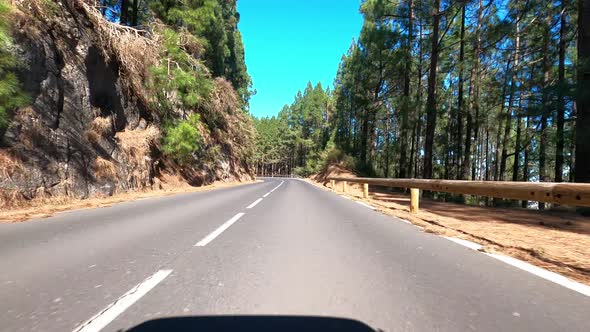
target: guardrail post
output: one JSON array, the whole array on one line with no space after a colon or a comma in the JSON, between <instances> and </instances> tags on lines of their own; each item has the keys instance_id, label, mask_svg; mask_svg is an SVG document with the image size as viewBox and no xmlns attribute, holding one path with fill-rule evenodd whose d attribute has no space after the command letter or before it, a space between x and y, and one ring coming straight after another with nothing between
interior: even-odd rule
<instances>
[{"instance_id":1,"label":"guardrail post","mask_svg":"<svg viewBox=\"0 0 590 332\"><path fill-rule=\"evenodd\" d=\"M331 189L335 190L336 189L335 186L335 180L330 180Z\"/></svg>"},{"instance_id":2,"label":"guardrail post","mask_svg":"<svg viewBox=\"0 0 590 332\"><path fill-rule=\"evenodd\" d=\"M419 189L413 188L411 188L410 191L411 195L411 199L410 212L415 214L418 213L419 209Z\"/></svg>"},{"instance_id":3,"label":"guardrail post","mask_svg":"<svg viewBox=\"0 0 590 332\"><path fill-rule=\"evenodd\" d=\"M368 183L364 183L363 186L363 196L365 199L369 198L369 185Z\"/></svg>"},{"instance_id":4,"label":"guardrail post","mask_svg":"<svg viewBox=\"0 0 590 332\"><path fill-rule=\"evenodd\" d=\"M347 181L343 181L343 192L346 193L347 193Z\"/></svg>"}]
</instances>

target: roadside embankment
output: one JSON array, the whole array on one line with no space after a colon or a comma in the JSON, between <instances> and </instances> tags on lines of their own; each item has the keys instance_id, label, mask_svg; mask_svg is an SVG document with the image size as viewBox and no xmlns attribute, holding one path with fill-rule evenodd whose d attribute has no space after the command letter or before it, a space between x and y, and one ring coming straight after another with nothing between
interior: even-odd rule
<instances>
[{"instance_id":1,"label":"roadside embankment","mask_svg":"<svg viewBox=\"0 0 590 332\"><path fill-rule=\"evenodd\" d=\"M211 184L202 186L191 186L182 179L172 176L164 176L158 189L150 190L143 190L123 192L109 196L98 196L86 199L65 196L49 197L37 197L30 201L22 202L18 205L7 208L0 209L0 222L21 222L36 219L49 217L57 213L72 210L94 208L107 207L117 203L147 198L173 195L183 193L203 191L211 190L221 188L255 183L257 180L231 181L217 181Z\"/></svg>"}]
</instances>

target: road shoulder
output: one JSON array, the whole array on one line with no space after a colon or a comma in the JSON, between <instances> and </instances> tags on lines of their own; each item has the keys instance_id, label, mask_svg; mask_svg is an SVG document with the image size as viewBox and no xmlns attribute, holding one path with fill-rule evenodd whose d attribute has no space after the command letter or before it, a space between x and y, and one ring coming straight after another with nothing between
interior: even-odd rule
<instances>
[{"instance_id":1,"label":"road shoulder","mask_svg":"<svg viewBox=\"0 0 590 332\"><path fill-rule=\"evenodd\" d=\"M108 207L120 203L152 198L176 195L178 194L207 191L224 188L250 184L261 182L261 180L250 180L248 181L217 181L211 184L197 187L186 184L182 185L165 187L161 189L130 191L121 193L117 193L112 196L104 197L95 197L84 199L69 197L58 197L35 200L27 204L7 209L0 210L0 223L11 223L28 221L50 217L58 213L86 209Z\"/></svg>"},{"instance_id":2,"label":"road shoulder","mask_svg":"<svg viewBox=\"0 0 590 332\"><path fill-rule=\"evenodd\" d=\"M590 256L587 251L590 246L590 236L577 228L584 228L587 220L562 220L563 224L576 229L562 229L534 223L527 223L524 218L541 218L542 214L537 214L533 211L514 211L512 217L510 209L474 207L447 203L429 202L429 208L423 209L417 214L410 214L409 209L409 199L401 194L371 193L368 199L362 198L362 187L351 184L346 194L337 188L335 190L324 184L310 179L304 180L315 186L359 202L371 205L383 213L411 223L425 232L468 241L481 245L480 251L494 255L505 255L534 265L586 285L590 285ZM472 213L472 218L453 217L447 213L441 214L436 213L442 209L448 210L454 207L459 208L463 214ZM483 212L491 216L486 219L479 216ZM559 218L552 216L550 220Z\"/></svg>"}]
</instances>

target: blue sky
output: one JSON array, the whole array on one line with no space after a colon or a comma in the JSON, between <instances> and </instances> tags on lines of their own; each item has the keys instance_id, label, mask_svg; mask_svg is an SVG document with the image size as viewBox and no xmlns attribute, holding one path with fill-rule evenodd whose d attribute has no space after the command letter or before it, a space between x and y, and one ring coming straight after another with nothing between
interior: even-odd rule
<instances>
[{"instance_id":1,"label":"blue sky","mask_svg":"<svg viewBox=\"0 0 590 332\"><path fill-rule=\"evenodd\" d=\"M324 87L332 85L342 55L347 51L353 38L357 38L362 26L362 17L359 12L360 0L238 0L238 10L240 14L239 28L242 34L246 55L246 63L257 93L250 101L250 112L257 117L276 115L285 104L291 104L297 91L304 89L308 81L321 82Z\"/></svg>"}]
</instances>

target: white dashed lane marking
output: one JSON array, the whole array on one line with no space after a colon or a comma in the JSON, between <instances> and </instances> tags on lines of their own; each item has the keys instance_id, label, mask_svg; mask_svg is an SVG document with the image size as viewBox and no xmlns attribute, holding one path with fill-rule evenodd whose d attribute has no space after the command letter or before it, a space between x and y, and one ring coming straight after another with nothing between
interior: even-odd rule
<instances>
[{"instance_id":1,"label":"white dashed lane marking","mask_svg":"<svg viewBox=\"0 0 590 332\"><path fill-rule=\"evenodd\" d=\"M205 246L212 241L224 231L232 225L242 217L245 214L241 212L237 214L220 226L214 231L197 243L196 242L195 246Z\"/></svg>"},{"instance_id":2,"label":"white dashed lane marking","mask_svg":"<svg viewBox=\"0 0 590 332\"><path fill-rule=\"evenodd\" d=\"M245 208L250 209L254 207L263 200L263 198L259 198L248 206Z\"/></svg>"},{"instance_id":3,"label":"white dashed lane marking","mask_svg":"<svg viewBox=\"0 0 590 332\"><path fill-rule=\"evenodd\" d=\"M152 275L120 297L97 314L76 328L73 332L96 332L100 331L122 313L146 294L169 275L173 270L160 270L153 275Z\"/></svg>"}]
</instances>

